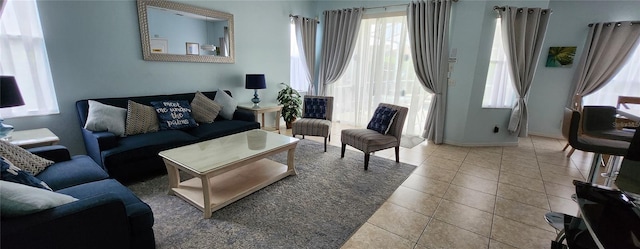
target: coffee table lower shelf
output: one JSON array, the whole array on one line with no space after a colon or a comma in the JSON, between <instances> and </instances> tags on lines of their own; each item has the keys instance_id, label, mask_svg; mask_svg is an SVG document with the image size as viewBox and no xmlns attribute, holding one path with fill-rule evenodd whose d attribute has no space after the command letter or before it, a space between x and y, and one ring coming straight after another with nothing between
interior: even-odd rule
<instances>
[{"instance_id":1,"label":"coffee table lower shelf","mask_svg":"<svg viewBox=\"0 0 640 249\"><path fill-rule=\"evenodd\" d=\"M195 206L204 212L204 218L210 218L213 212L250 194L265 187L290 175L296 174L294 169L289 170L288 166L268 159L263 159L210 178L206 176L196 177L190 179L179 183L177 188L170 188L169 194L173 194L181 198ZM203 188L203 181L208 178L209 187L209 200L210 212L206 207L205 192Z\"/></svg>"}]
</instances>

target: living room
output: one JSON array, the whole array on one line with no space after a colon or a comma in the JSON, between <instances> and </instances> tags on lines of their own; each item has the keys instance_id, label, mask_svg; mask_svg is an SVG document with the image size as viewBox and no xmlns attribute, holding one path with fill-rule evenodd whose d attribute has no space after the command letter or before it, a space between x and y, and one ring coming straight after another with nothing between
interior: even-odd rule
<instances>
[{"instance_id":1,"label":"living room","mask_svg":"<svg viewBox=\"0 0 640 249\"><path fill-rule=\"evenodd\" d=\"M245 74L260 73L266 74L267 88L259 91L263 100L275 100L281 82L289 83L290 14L320 18L319 32L322 26L322 11L356 7L376 7L409 3L406 1L193 1L185 3L234 14L235 58L234 64L144 61L142 55L136 1L38 1L38 9L46 44L59 110L58 114L9 118L4 121L19 130L48 128L60 138L59 144L67 146L74 155L86 154L75 107L75 101L86 99L184 93L228 88L236 99L250 101L254 92L244 88ZM457 49L457 60L451 74L454 84L449 85L444 144L461 146L518 146L518 137L507 132L510 109L482 108L482 101L491 50L495 17L494 6L512 5L520 7L539 7L553 9L543 47L543 59L549 46L577 46L576 56L581 54L588 31L587 24L597 22L640 20L640 3L636 1L497 1L461 0L453 4L449 47ZM567 103L575 68L547 68L540 59L528 99L529 117L529 134L561 140L562 109ZM500 133L493 132L495 126L500 127ZM272 123L272 118L268 117L266 123Z\"/></svg>"}]
</instances>

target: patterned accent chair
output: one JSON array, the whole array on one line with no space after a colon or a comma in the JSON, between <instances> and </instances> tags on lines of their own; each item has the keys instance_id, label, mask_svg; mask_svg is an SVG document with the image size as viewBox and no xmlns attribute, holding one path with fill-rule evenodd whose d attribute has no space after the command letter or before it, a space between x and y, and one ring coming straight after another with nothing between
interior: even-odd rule
<instances>
[{"instance_id":1,"label":"patterned accent chair","mask_svg":"<svg viewBox=\"0 0 640 249\"><path fill-rule=\"evenodd\" d=\"M364 169L367 170L370 156L370 153L388 148L395 147L396 162L399 162L399 150L402 132L408 111L408 108L391 104L379 103L378 110L382 107L386 107L396 111L396 113L391 122L386 130L386 134L381 133L373 129L348 129L342 130L341 135L342 148L341 153L341 158L343 158L345 153L346 145L349 145L364 152ZM371 121L370 123L368 127L371 127ZM376 119L375 115L374 113L374 119Z\"/></svg>"},{"instance_id":2,"label":"patterned accent chair","mask_svg":"<svg viewBox=\"0 0 640 249\"><path fill-rule=\"evenodd\" d=\"M295 138L296 135L302 135L303 139L305 135L314 136L320 136L324 137L324 150L326 153L327 147L327 138L330 142L331 134L331 128L333 109L333 96L317 96L305 95L303 103L303 114L301 119L298 119L292 123L292 134Z\"/></svg>"}]
</instances>

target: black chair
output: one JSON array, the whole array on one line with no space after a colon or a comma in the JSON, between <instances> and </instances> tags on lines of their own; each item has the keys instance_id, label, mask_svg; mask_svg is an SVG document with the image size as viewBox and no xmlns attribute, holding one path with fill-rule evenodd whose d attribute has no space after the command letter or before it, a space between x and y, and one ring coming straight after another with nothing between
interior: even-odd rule
<instances>
[{"instance_id":1,"label":"black chair","mask_svg":"<svg viewBox=\"0 0 640 249\"><path fill-rule=\"evenodd\" d=\"M628 129L621 130L616 128L616 116L617 112L615 107L611 106L584 106L582 112L583 116L582 127L583 134L594 137L609 139L620 140L630 142L634 134L634 130L626 130Z\"/></svg>"},{"instance_id":2,"label":"black chair","mask_svg":"<svg viewBox=\"0 0 640 249\"><path fill-rule=\"evenodd\" d=\"M626 156L630 143L624 141L592 137L579 134L578 133L580 122L581 113L565 107L564 113L565 117L571 114L571 121L569 125L569 144L574 148L582 151L595 153L594 155L587 181L595 184L598 176L597 172L603 154L610 155L613 156L608 164L610 168L607 174L611 175L614 165L616 165L619 156Z\"/></svg>"},{"instance_id":3,"label":"black chair","mask_svg":"<svg viewBox=\"0 0 640 249\"><path fill-rule=\"evenodd\" d=\"M620 189L626 192L630 192L636 194L640 194L640 132L636 131L631 142L626 155L622 161L618 174L615 181L616 186Z\"/></svg>"}]
</instances>

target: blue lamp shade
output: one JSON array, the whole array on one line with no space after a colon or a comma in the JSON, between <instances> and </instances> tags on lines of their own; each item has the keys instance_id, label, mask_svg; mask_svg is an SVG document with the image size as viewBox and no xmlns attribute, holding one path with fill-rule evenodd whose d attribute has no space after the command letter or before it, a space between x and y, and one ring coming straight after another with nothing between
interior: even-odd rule
<instances>
[{"instance_id":1,"label":"blue lamp shade","mask_svg":"<svg viewBox=\"0 0 640 249\"><path fill-rule=\"evenodd\" d=\"M246 83L245 88L248 89L266 89L266 85L265 76L264 74L247 74L246 77Z\"/></svg>"},{"instance_id":2,"label":"blue lamp shade","mask_svg":"<svg viewBox=\"0 0 640 249\"><path fill-rule=\"evenodd\" d=\"M0 108L12 107L24 105L24 101L23 100L16 81L13 76L0 76ZM10 138L10 135L13 130L13 126L2 123L3 119L0 116L0 138Z\"/></svg>"},{"instance_id":3,"label":"blue lamp shade","mask_svg":"<svg viewBox=\"0 0 640 249\"><path fill-rule=\"evenodd\" d=\"M16 81L13 76L0 76L0 108L12 107L24 105L24 101L23 100Z\"/></svg>"},{"instance_id":4,"label":"blue lamp shade","mask_svg":"<svg viewBox=\"0 0 640 249\"><path fill-rule=\"evenodd\" d=\"M258 96L257 89L266 89L266 84L265 75L263 74L246 74L245 88L248 89L254 89L254 99L253 97L252 101L254 104L254 108L255 108L259 107L258 103L259 105L260 100Z\"/></svg>"}]
</instances>

